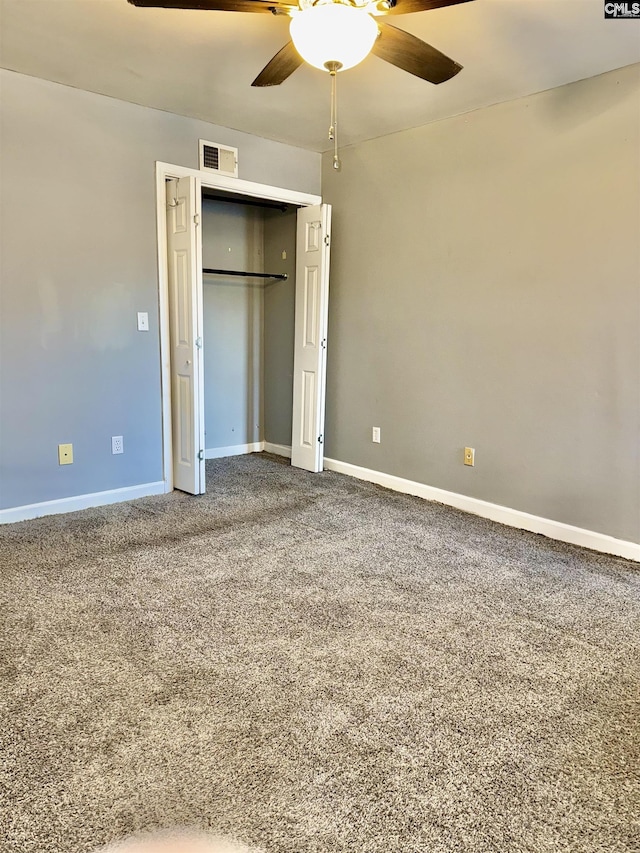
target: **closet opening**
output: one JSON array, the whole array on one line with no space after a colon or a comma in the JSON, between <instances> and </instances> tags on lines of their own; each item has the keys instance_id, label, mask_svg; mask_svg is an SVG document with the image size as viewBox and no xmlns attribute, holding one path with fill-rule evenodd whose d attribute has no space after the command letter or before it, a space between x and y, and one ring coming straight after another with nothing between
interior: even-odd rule
<instances>
[{"instance_id":1,"label":"closet opening","mask_svg":"<svg viewBox=\"0 0 640 853\"><path fill-rule=\"evenodd\" d=\"M202 278L203 307L202 340L204 387L204 457L208 459L266 450L291 457L294 364L297 205L227 193L203 187L201 200Z\"/></svg>"},{"instance_id":2,"label":"closet opening","mask_svg":"<svg viewBox=\"0 0 640 853\"><path fill-rule=\"evenodd\" d=\"M205 459L266 450L291 458L291 465L315 472L323 471L324 420L331 208L317 196L222 176L215 178L198 171L161 163L156 164L160 335L162 370L163 451L165 490L176 488L192 494L205 492Z\"/></svg>"}]
</instances>

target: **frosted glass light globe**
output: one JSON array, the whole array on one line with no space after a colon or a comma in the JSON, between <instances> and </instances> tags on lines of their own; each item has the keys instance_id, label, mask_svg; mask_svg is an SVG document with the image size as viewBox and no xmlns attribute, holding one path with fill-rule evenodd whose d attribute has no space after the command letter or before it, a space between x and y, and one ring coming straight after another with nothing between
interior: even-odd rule
<instances>
[{"instance_id":1,"label":"frosted glass light globe","mask_svg":"<svg viewBox=\"0 0 640 853\"><path fill-rule=\"evenodd\" d=\"M305 61L322 70L326 70L326 63L340 63L342 71L355 66L369 54L378 34L378 29L372 17L363 10L337 2L330 2L307 8L298 12L293 16L290 26L290 33L296 49Z\"/></svg>"}]
</instances>

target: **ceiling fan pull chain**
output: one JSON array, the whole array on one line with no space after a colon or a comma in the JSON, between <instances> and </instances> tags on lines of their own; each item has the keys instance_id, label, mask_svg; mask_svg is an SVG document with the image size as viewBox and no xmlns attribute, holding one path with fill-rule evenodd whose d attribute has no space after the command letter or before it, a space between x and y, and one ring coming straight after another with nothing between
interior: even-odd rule
<instances>
[{"instance_id":1,"label":"ceiling fan pull chain","mask_svg":"<svg viewBox=\"0 0 640 853\"><path fill-rule=\"evenodd\" d=\"M335 92L335 73L331 75L331 91L330 114L330 125L328 135L328 139L332 142L335 138L334 106Z\"/></svg>"},{"instance_id":2,"label":"ceiling fan pull chain","mask_svg":"<svg viewBox=\"0 0 640 853\"><path fill-rule=\"evenodd\" d=\"M341 163L338 154L337 121L337 68L330 69L331 83L331 121L329 131L329 140L334 142L333 168L338 172L341 168Z\"/></svg>"}]
</instances>

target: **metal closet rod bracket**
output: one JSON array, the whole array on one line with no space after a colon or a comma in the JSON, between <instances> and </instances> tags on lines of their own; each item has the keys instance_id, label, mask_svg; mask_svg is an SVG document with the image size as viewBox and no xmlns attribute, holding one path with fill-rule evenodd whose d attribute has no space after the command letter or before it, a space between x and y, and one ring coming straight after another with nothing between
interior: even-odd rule
<instances>
[{"instance_id":1,"label":"metal closet rod bracket","mask_svg":"<svg viewBox=\"0 0 640 853\"><path fill-rule=\"evenodd\" d=\"M252 272L231 270L221 269L203 268L203 274L215 274L245 277L254 277L268 279L285 280L289 279L287 274L275 274L256 272Z\"/></svg>"}]
</instances>

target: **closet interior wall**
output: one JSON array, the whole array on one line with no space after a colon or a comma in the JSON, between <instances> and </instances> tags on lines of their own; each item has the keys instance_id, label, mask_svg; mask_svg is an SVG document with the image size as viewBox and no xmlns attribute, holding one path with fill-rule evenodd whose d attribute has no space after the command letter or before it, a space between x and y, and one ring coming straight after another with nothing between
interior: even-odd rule
<instances>
[{"instance_id":1,"label":"closet interior wall","mask_svg":"<svg viewBox=\"0 0 640 853\"><path fill-rule=\"evenodd\" d=\"M205 198L202 202L203 267L238 271L286 273L288 277L285 281L218 274L203 274L205 425L205 456L210 457L252 451L263 441L288 446L291 440L295 291L296 208L285 211Z\"/></svg>"},{"instance_id":2,"label":"closet interior wall","mask_svg":"<svg viewBox=\"0 0 640 853\"><path fill-rule=\"evenodd\" d=\"M284 281L268 280L264 289L264 434L266 442L287 447L291 446L293 399L293 375L295 332L295 292L297 209L290 206L284 213L277 210L264 210L264 248L265 268L271 272L284 273L288 277Z\"/></svg>"}]
</instances>

